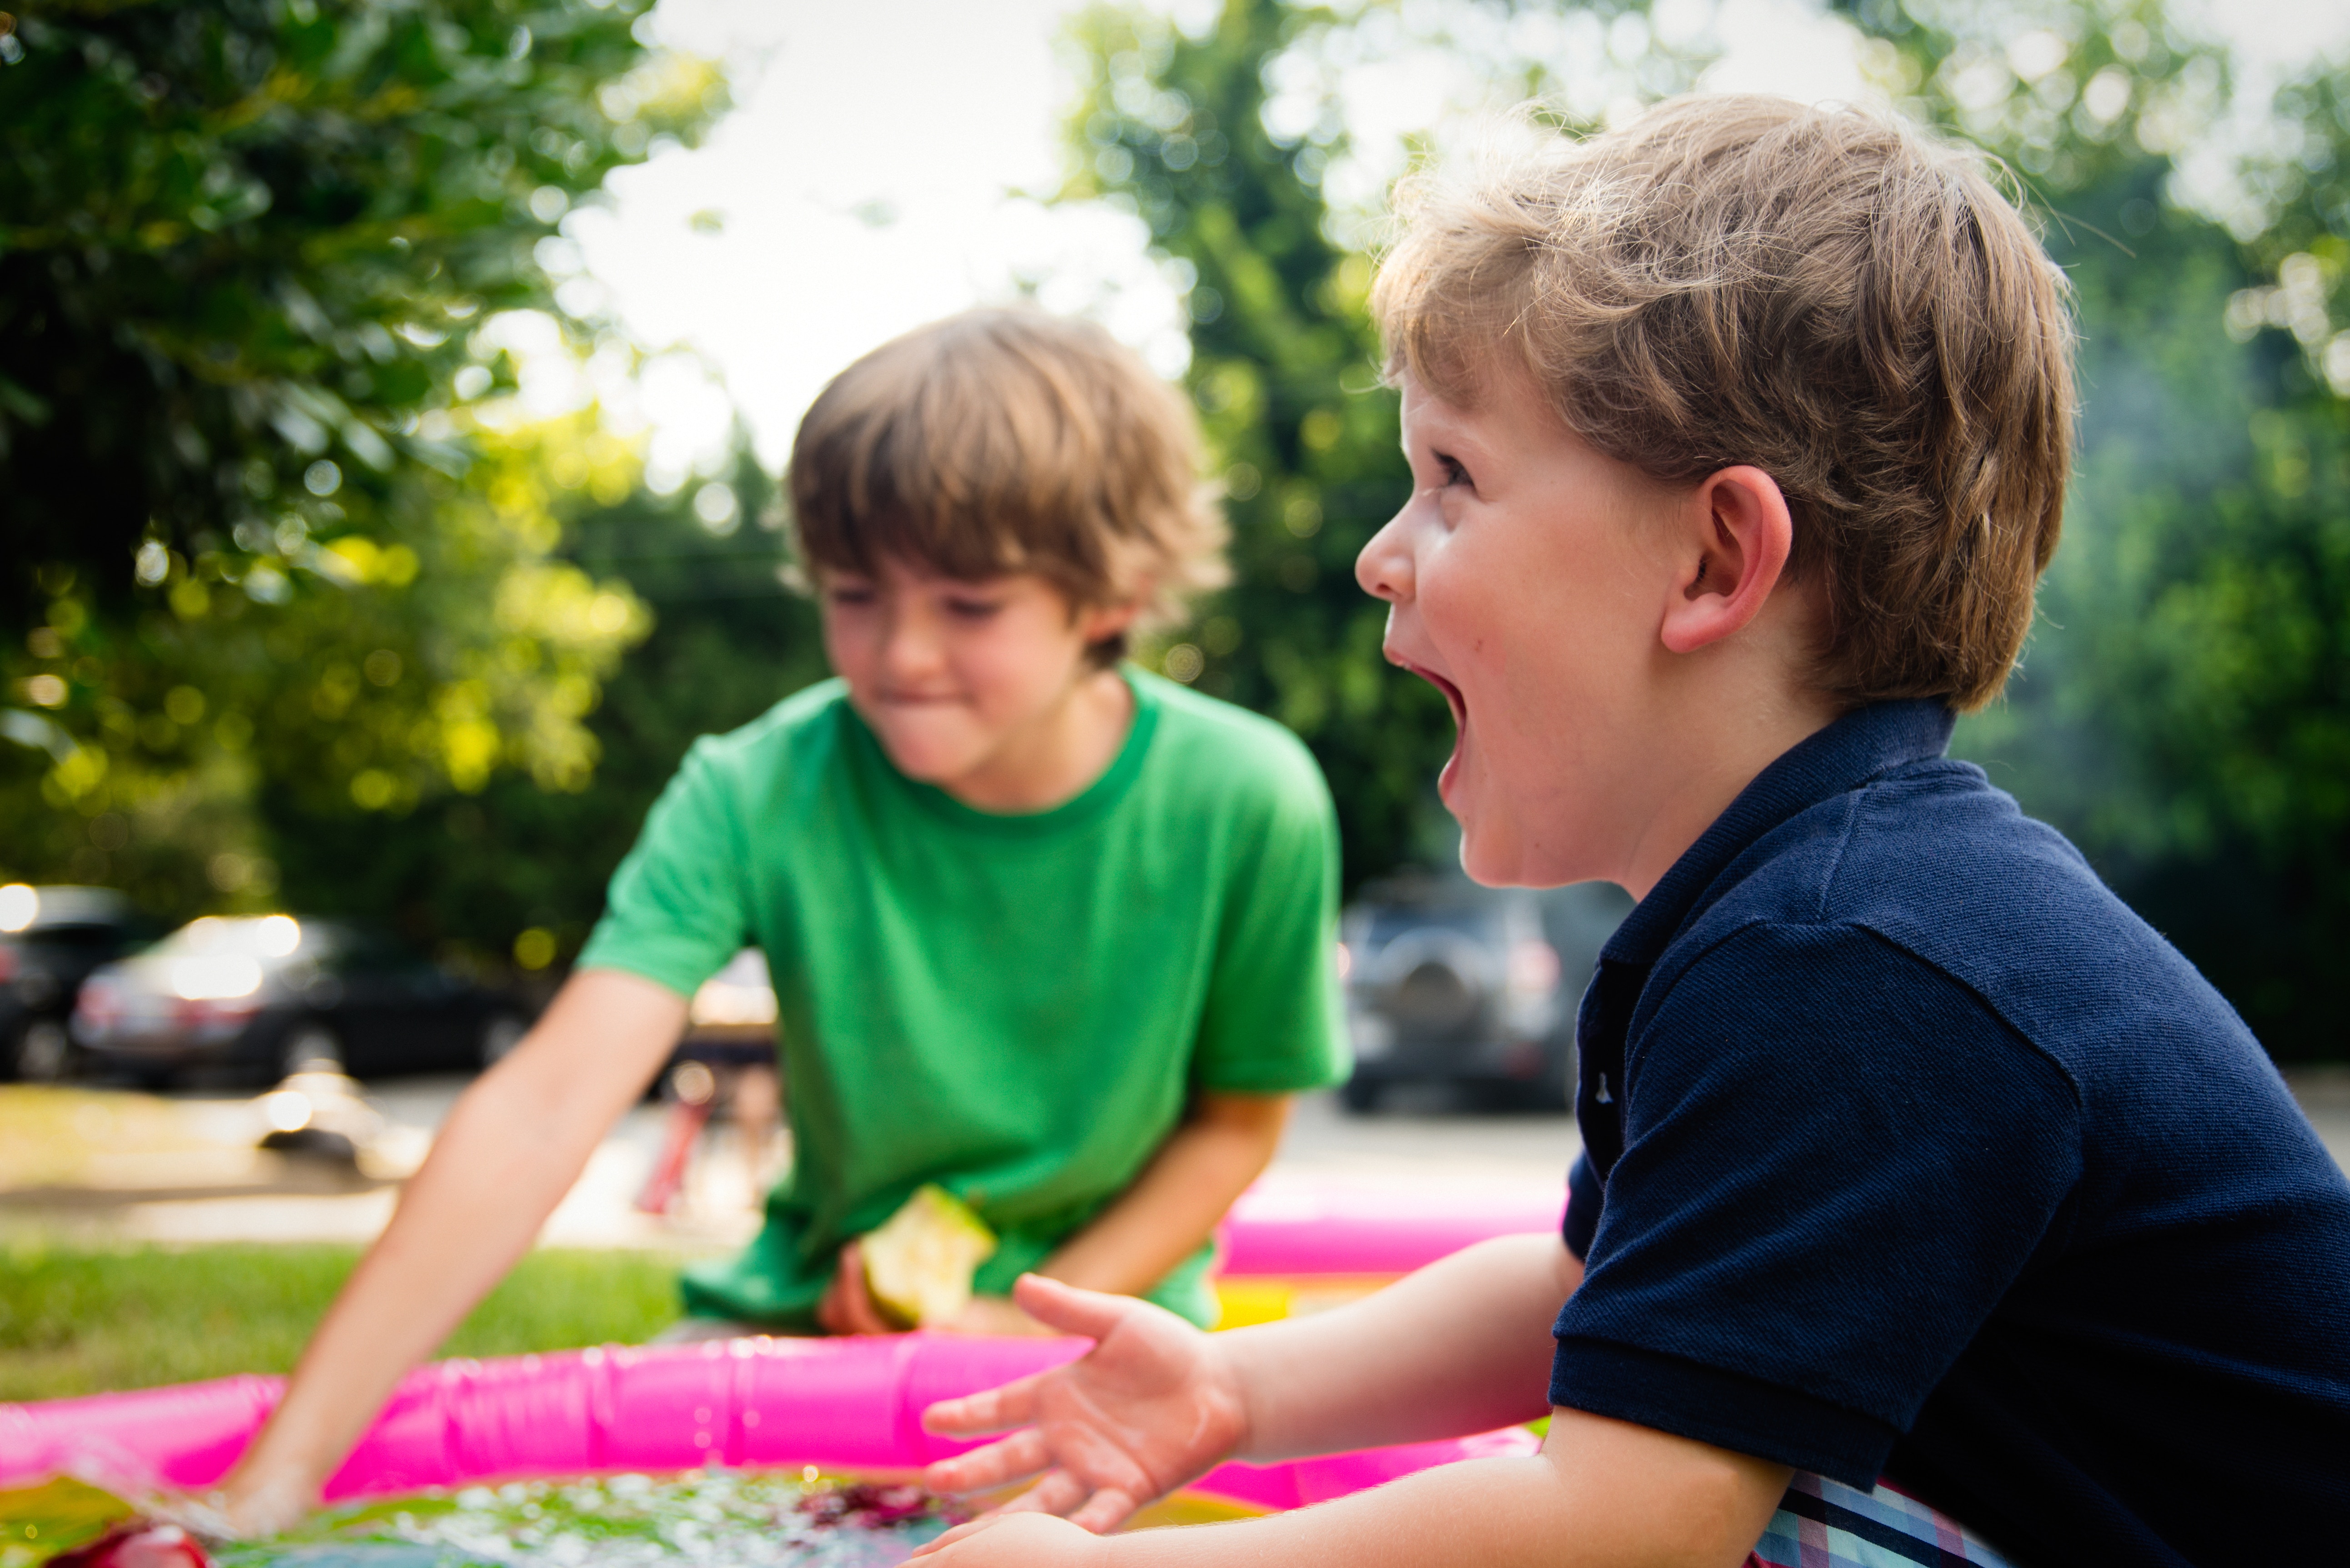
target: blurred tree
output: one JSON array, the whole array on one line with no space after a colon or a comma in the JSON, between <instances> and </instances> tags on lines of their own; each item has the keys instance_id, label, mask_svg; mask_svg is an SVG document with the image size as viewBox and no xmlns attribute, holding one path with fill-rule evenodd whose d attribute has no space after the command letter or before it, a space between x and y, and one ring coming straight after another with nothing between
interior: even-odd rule
<instances>
[{"instance_id":1,"label":"blurred tree","mask_svg":"<svg viewBox=\"0 0 2350 1568\"><path fill-rule=\"evenodd\" d=\"M2331 971L2350 935L2350 337L2330 315L2350 254L2350 127L2338 76L2323 61L2268 101L2243 104L2223 48L2182 28L2152 0L2081 0L2017 12L1875 0L1854 14L1877 38L1878 74L1914 112L1958 130L2008 159L2043 214L2050 251L2073 279L2082 327L2083 444L2064 544L2043 589L2042 619L2009 702L1966 724L1957 745L2079 841L2124 895L2197 960L2280 1058L2344 1055ZM2258 124L2266 144L2230 149L2231 122Z\"/></svg>"},{"instance_id":2,"label":"blurred tree","mask_svg":"<svg viewBox=\"0 0 2350 1568\"><path fill-rule=\"evenodd\" d=\"M317 817L402 815L434 796L479 793L512 768L543 789L577 790L598 756L586 720L621 650L650 628L644 604L619 580L598 581L558 554L566 516L630 493L636 457L586 416L526 427L481 403L514 385L515 366L483 327L512 311L556 309L545 251L564 212L661 137L691 138L725 101L708 65L648 50L633 26L644 0L220 0L205 5L60 0L0 29L0 753L1 874L122 882L160 908L268 896L273 872L248 802L262 795Z\"/></svg>"},{"instance_id":3,"label":"blurred tree","mask_svg":"<svg viewBox=\"0 0 2350 1568\"><path fill-rule=\"evenodd\" d=\"M1378 344L1366 310L1370 265L1333 234L1318 179L1343 143L1330 125L1318 137L1274 135L1265 125L1265 65L1304 27L1330 17L1269 0L1229 0L1211 28L1193 37L1153 13L1097 8L1076 25L1091 78L1069 123L1076 161L1064 197L1101 197L1137 210L1188 287L1192 358L1189 374L1232 525L1233 586L1202 604L1195 625L1159 656L1170 674L1281 719L1313 748L1336 795L1349 888L1409 856L1452 732L1446 705L1431 688L1387 666L1379 653L1385 612L1354 583L1354 556L1409 493L1394 394L1380 385Z\"/></svg>"},{"instance_id":4,"label":"blurred tree","mask_svg":"<svg viewBox=\"0 0 2350 1568\"><path fill-rule=\"evenodd\" d=\"M824 672L812 604L785 587L775 485L739 442L728 473L662 497L637 489L615 504L588 504L567 524L561 557L600 579L625 578L655 618L652 632L602 684L602 701L585 724L601 757L593 788L577 794L543 789L526 774L506 772L474 796L441 793L386 833L382 820L306 799L288 784L265 791L261 809L272 840L286 846L286 900L296 908L362 908L384 912L413 935L492 957L511 950L528 968L543 968L576 950L598 909L609 874L633 841L644 814L696 737L737 727Z\"/></svg>"}]
</instances>

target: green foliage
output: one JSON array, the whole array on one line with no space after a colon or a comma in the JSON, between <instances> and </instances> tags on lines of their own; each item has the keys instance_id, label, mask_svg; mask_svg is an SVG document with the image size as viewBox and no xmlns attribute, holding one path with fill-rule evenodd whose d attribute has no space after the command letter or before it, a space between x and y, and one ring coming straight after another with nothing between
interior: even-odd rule
<instances>
[{"instance_id":1,"label":"green foliage","mask_svg":"<svg viewBox=\"0 0 2350 1568\"><path fill-rule=\"evenodd\" d=\"M40 585L68 567L103 605L128 597L141 542L243 565L298 555L276 546L281 504L319 534L364 528L417 459L455 455L418 431L418 416L445 404L470 357L463 333L482 312L544 305L548 289L532 251L570 203L660 132L684 130L718 104L706 80L623 82L643 59L626 10L574 1L310 4L309 0L223 0L219 3L47 5L16 29L20 57L0 72L8 155L0 167L0 431L12 491L3 613L22 618L47 600Z\"/></svg>"},{"instance_id":2,"label":"green foliage","mask_svg":"<svg viewBox=\"0 0 2350 1568\"><path fill-rule=\"evenodd\" d=\"M526 929L550 931L566 955L583 940L612 870L632 842L646 811L697 736L733 729L823 673L813 607L778 580L782 554L773 481L743 453L724 482L737 496L732 517L755 520L716 535L694 514L691 491L665 499L637 491L612 506L589 505L566 524L562 559L600 580L625 579L653 617L653 630L602 685L600 704L583 722L600 759L593 788L577 793L545 790L525 774L501 774L477 795L440 794L388 824L330 801L310 802L290 784L264 792L261 815L286 875L282 898L294 909L361 909L388 917L415 939L495 954Z\"/></svg>"},{"instance_id":3,"label":"green foliage","mask_svg":"<svg viewBox=\"0 0 2350 1568\"><path fill-rule=\"evenodd\" d=\"M2063 547L2043 589L2042 621L2008 703L1962 728L1959 746L2083 845L2119 889L2209 973L2281 1058L2341 1054L2329 973L2350 930L2350 339L2330 318L2350 250L2350 129L2337 77L2320 67L2277 96L2275 138L2285 155L2253 161L2210 213L2178 200L2178 158L2227 110L2230 76L2217 49L2180 34L2151 3L2076 4L2011 17L1919 2L1908 11L1862 8L1918 109L2011 159L2044 214L2050 252L2073 279L2083 335L2081 450ZM2030 26L2046 31L2035 48L2014 44Z\"/></svg>"},{"instance_id":4,"label":"green foliage","mask_svg":"<svg viewBox=\"0 0 2350 1568\"><path fill-rule=\"evenodd\" d=\"M1094 10L1077 29L1094 76L1070 123L1077 164L1066 193L1129 202L1149 225L1155 246L1190 270L1192 359L1187 379L1199 405L1233 529L1234 585L1201 607L1196 626L1162 659L1169 670L1284 722L1312 746L1336 795L1349 886L1407 857L1452 733L1447 708L1432 689L1386 666L1379 653L1385 612L1355 585L1354 556L1409 492L1394 393L1379 385L1378 347L1366 309L1370 265L1332 238L1317 181L1336 143L1276 140L1263 123L1263 64L1305 24L1328 17L1267 0L1230 0L1211 31L1194 38L1141 13Z\"/></svg>"},{"instance_id":5,"label":"green foliage","mask_svg":"<svg viewBox=\"0 0 2350 1568\"><path fill-rule=\"evenodd\" d=\"M249 1373L286 1373L359 1258L359 1249L330 1246L224 1245L185 1249L102 1250L25 1238L0 1250L0 1401L55 1398ZM613 1342L641 1343L678 1316L674 1259L645 1253L542 1251L528 1254L453 1334L440 1354L454 1356L514 1355Z\"/></svg>"},{"instance_id":6,"label":"green foliage","mask_svg":"<svg viewBox=\"0 0 2350 1568\"><path fill-rule=\"evenodd\" d=\"M636 456L586 417L525 429L480 400L513 385L513 365L484 329L505 311L555 308L540 250L564 212L660 136L691 136L724 100L707 65L647 52L631 29L640 0L258 0L119 5L89 3L26 17L0 57L0 678L7 681L0 728L0 809L29 827L0 850L7 875L119 882L163 909L270 896L274 871L249 804L258 794L296 800L312 813L400 814L439 795L476 794L508 769L557 792L584 785L598 751L584 723L620 652L650 628L641 601L556 557L567 516L633 488Z\"/></svg>"}]
</instances>

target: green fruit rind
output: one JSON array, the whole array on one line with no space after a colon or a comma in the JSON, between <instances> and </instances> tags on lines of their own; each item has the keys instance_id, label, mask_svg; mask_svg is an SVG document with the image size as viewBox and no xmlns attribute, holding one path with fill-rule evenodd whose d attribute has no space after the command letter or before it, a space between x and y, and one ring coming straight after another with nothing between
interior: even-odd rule
<instances>
[{"instance_id":1,"label":"green fruit rind","mask_svg":"<svg viewBox=\"0 0 2350 1568\"><path fill-rule=\"evenodd\" d=\"M996 1235L962 1200L935 1184L925 1184L883 1225L862 1238L861 1248L868 1291L883 1316L900 1327L930 1326L954 1319L970 1303L973 1272L996 1250Z\"/></svg>"}]
</instances>

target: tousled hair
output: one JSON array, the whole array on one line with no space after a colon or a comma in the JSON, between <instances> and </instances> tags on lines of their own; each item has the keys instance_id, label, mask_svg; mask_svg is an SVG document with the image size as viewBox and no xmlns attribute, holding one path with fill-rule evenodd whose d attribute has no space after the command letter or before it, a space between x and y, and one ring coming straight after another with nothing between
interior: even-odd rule
<instances>
[{"instance_id":1,"label":"tousled hair","mask_svg":"<svg viewBox=\"0 0 2350 1568\"><path fill-rule=\"evenodd\" d=\"M887 558L965 580L1032 571L1053 582L1076 607L1139 602L1138 631L1180 621L1190 596L1224 582L1224 524L1201 480L1200 441L1191 406L1100 327L1018 307L972 310L921 327L880 346L837 375L802 419L785 478L798 556L804 566L870 575ZM1105 664L1125 652L1122 636L1095 649Z\"/></svg>"},{"instance_id":2,"label":"tousled hair","mask_svg":"<svg viewBox=\"0 0 2350 1568\"><path fill-rule=\"evenodd\" d=\"M1998 694L2030 628L2035 585L2056 546L2073 440L2072 335L2064 281L2022 216L1973 157L1881 116L1754 95L1669 99L1618 131L1578 140L1554 135L1469 167L1417 173L1398 192L1401 231L1376 281L1372 305L1388 346L1389 369L1465 408L1493 393L1496 368L1523 368L1567 429L1599 451L1667 482L1693 483L1725 467L1749 463L1773 475L1796 519L1790 575L1818 586L1826 614L1814 648L1813 680L1843 703L1929 696L1968 711Z\"/></svg>"}]
</instances>

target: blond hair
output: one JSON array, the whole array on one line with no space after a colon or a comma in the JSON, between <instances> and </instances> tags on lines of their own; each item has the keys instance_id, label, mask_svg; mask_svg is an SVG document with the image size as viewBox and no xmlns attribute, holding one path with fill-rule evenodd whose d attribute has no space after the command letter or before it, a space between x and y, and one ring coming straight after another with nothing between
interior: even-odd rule
<instances>
[{"instance_id":1,"label":"blond hair","mask_svg":"<svg viewBox=\"0 0 2350 1568\"><path fill-rule=\"evenodd\" d=\"M1567 428L1598 450L1669 483L1693 483L1729 465L1754 464L1777 481L1797 522L1790 573L1819 585L1825 606L1813 678L1846 703L1928 696L1970 710L1998 693L2029 629L2035 585L2056 546L2073 437L2072 331L2063 277L1976 159L1881 117L1752 95L1668 100L1618 131L1577 141L1555 136L1461 176L1425 172L1399 192L1400 239L1385 260L1372 296L1395 374L1408 374L1446 400L1474 407L1498 357L1523 367Z\"/></svg>"},{"instance_id":2,"label":"blond hair","mask_svg":"<svg viewBox=\"0 0 2350 1568\"><path fill-rule=\"evenodd\" d=\"M1029 571L1052 580L1077 607L1139 603L1138 631L1181 620L1189 596L1224 582L1224 525L1201 481L1199 433L1189 404L1100 327L1023 307L971 310L907 333L868 354L832 379L801 421L785 482L801 561L816 568L871 574L885 557L964 580ZM1106 661L1124 652L1122 637L1097 651Z\"/></svg>"}]
</instances>

